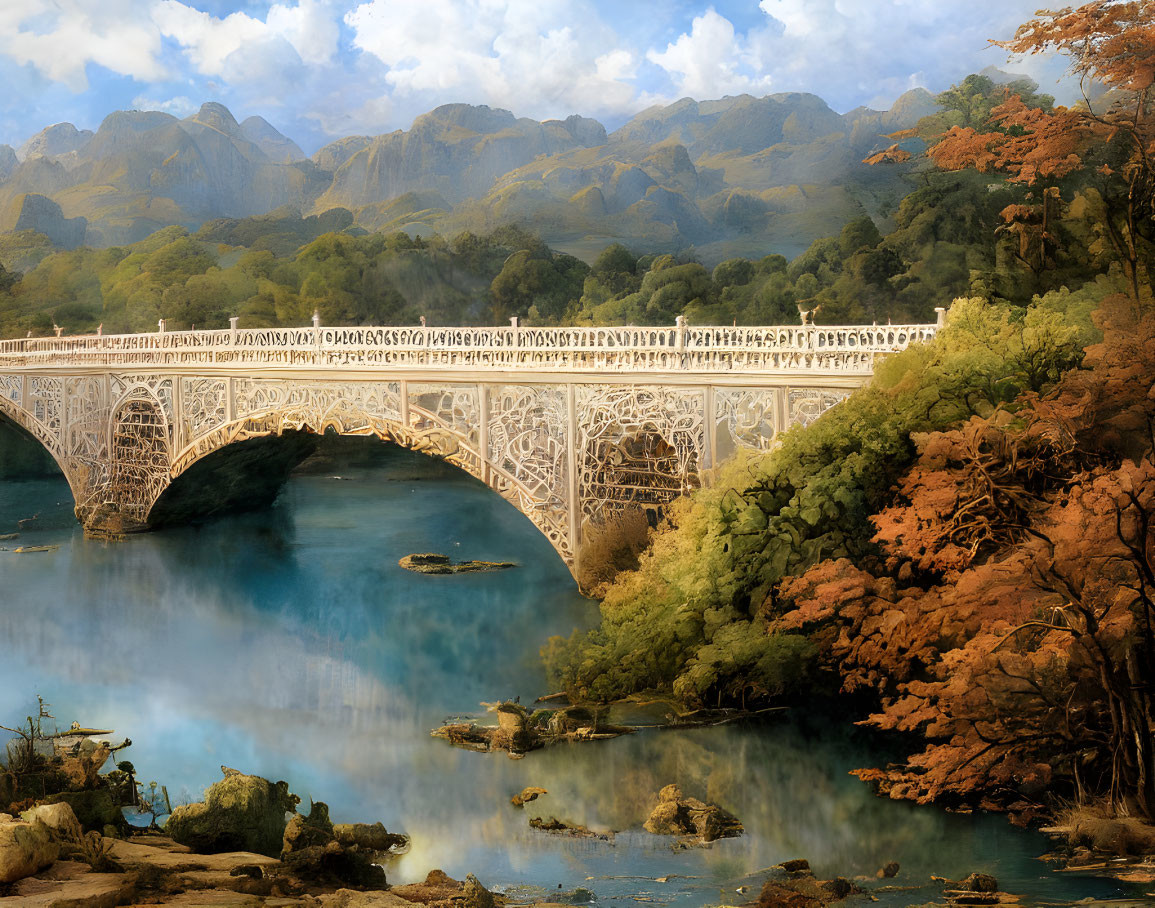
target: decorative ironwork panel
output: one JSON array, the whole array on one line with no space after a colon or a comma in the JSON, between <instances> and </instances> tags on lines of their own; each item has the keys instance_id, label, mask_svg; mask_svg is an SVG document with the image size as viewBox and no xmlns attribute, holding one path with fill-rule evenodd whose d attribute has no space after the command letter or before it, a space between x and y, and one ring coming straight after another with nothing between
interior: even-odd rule
<instances>
[{"instance_id":1,"label":"decorative ironwork panel","mask_svg":"<svg viewBox=\"0 0 1155 908\"><path fill-rule=\"evenodd\" d=\"M227 381L223 379L185 378L182 381L182 401L183 409L181 419L186 428L186 438L194 439L224 424L227 419Z\"/></svg>"},{"instance_id":2,"label":"decorative ironwork panel","mask_svg":"<svg viewBox=\"0 0 1155 908\"><path fill-rule=\"evenodd\" d=\"M31 414L59 444L63 415L63 379L55 377L33 376L30 379L30 398Z\"/></svg>"},{"instance_id":3,"label":"decorative ironwork panel","mask_svg":"<svg viewBox=\"0 0 1155 908\"><path fill-rule=\"evenodd\" d=\"M790 425L809 425L823 413L850 395L851 391L840 389L791 389L788 393L788 409Z\"/></svg>"},{"instance_id":4,"label":"decorative ironwork panel","mask_svg":"<svg viewBox=\"0 0 1155 908\"><path fill-rule=\"evenodd\" d=\"M308 426L319 433L330 426L345 434L369 434L373 420L400 420L399 382L354 382L238 379L235 383L235 419L242 419L272 413L285 415L285 421Z\"/></svg>"},{"instance_id":5,"label":"decorative ironwork panel","mask_svg":"<svg viewBox=\"0 0 1155 908\"><path fill-rule=\"evenodd\" d=\"M777 392L773 390L720 388L714 390L715 435L715 463L721 462L740 448L745 448L762 451L769 449L778 430L777 421Z\"/></svg>"},{"instance_id":6,"label":"decorative ironwork panel","mask_svg":"<svg viewBox=\"0 0 1155 908\"><path fill-rule=\"evenodd\" d=\"M410 383L408 387L410 425L419 430L435 425L443 426L476 444L479 440L480 417L477 384L457 385Z\"/></svg>"},{"instance_id":7,"label":"decorative ironwork panel","mask_svg":"<svg viewBox=\"0 0 1155 908\"><path fill-rule=\"evenodd\" d=\"M486 389L489 397L488 459L492 467L509 475L523 486L541 502L548 502L551 506L564 505L567 498L566 428L567 416L566 396L562 388L553 386L502 385Z\"/></svg>"},{"instance_id":8,"label":"decorative ironwork panel","mask_svg":"<svg viewBox=\"0 0 1155 908\"><path fill-rule=\"evenodd\" d=\"M143 526L153 505L170 481L169 428L163 410L156 400L141 396L127 400L118 406L112 425L110 492L120 513Z\"/></svg>"},{"instance_id":9,"label":"decorative ironwork panel","mask_svg":"<svg viewBox=\"0 0 1155 908\"><path fill-rule=\"evenodd\" d=\"M556 386L503 385L487 388L489 484L512 502L538 526L565 559L572 557L572 545L569 536L569 510L567 428L568 412L565 390Z\"/></svg>"},{"instance_id":10,"label":"decorative ironwork panel","mask_svg":"<svg viewBox=\"0 0 1155 908\"><path fill-rule=\"evenodd\" d=\"M66 378L66 411L64 449L67 454L91 466L107 459L107 402L105 397L103 380L98 377Z\"/></svg>"},{"instance_id":11,"label":"decorative ironwork panel","mask_svg":"<svg viewBox=\"0 0 1155 908\"><path fill-rule=\"evenodd\" d=\"M24 377L21 375L6 375L0 374L0 397L3 397L16 404L21 403L24 383Z\"/></svg>"},{"instance_id":12,"label":"decorative ironwork panel","mask_svg":"<svg viewBox=\"0 0 1155 908\"><path fill-rule=\"evenodd\" d=\"M704 440L704 399L702 391L674 388L636 386L578 386L577 397L580 512L583 519L595 523L632 504L662 505L697 487Z\"/></svg>"}]
</instances>

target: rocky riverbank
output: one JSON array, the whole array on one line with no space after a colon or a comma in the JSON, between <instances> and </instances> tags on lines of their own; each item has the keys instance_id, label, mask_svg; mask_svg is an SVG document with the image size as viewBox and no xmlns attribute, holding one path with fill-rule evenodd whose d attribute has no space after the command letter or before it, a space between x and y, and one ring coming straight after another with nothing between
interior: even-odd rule
<instances>
[{"instance_id":1,"label":"rocky riverbank","mask_svg":"<svg viewBox=\"0 0 1155 908\"><path fill-rule=\"evenodd\" d=\"M497 908L505 903L471 875L460 882L435 869L422 884L389 887L385 867L391 858L409 847L408 837L387 831L381 824L332 824L325 804L314 801L307 816L296 811L298 800L285 785L224 768L224 779L209 788L203 802L178 807L169 818L163 834L153 831L135 833L106 823L104 832L85 827L67 802L34 807L17 817L0 813L0 904L36 908L108 908L130 905L212 906L216 908L248 908L260 905L311 908L370 908L424 905Z\"/></svg>"}]
</instances>

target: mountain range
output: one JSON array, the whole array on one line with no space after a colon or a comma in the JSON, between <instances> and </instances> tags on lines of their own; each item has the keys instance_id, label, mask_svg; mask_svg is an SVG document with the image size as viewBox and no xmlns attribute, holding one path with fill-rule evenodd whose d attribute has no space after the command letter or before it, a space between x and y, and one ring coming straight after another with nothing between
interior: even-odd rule
<instances>
[{"instance_id":1,"label":"mountain range","mask_svg":"<svg viewBox=\"0 0 1155 908\"><path fill-rule=\"evenodd\" d=\"M483 106L450 103L417 118L408 131L340 138L309 156L260 116L238 122L225 106L211 101L184 120L163 112L119 111L108 115L94 133L63 122L42 130L17 149L0 144L0 232L37 231L62 248L132 243L167 225L197 228L211 219L237 219L285 209L312 215L343 207L361 229L449 235L515 223L535 231L553 247L589 259L614 240L653 253L693 248L704 261L777 252L792 256L862 213L884 222L909 189L905 168L870 168L860 161L885 143L884 134L912 126L936 108L932 94L917 88L901 96L888 112L861 108L839 115L817 96L803 93L729 97L710 101L683 100L643 111L611 134L596 120L580 116L541 122Z\"/></svg>"}]
</instances>

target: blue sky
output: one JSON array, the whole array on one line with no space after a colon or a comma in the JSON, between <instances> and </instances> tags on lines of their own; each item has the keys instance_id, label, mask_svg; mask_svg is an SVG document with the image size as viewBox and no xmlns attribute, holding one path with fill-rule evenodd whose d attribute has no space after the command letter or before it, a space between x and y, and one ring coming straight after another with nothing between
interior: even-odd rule
<instances>
[{"instance_id":1,"label":"blue sky","mask_svg":"<svg viewBox=\"0 0 1155 908\"><path fill-rule=\"evenodd\" d=\"M1061 100L1071 99L1061 60L1038 57L1008 63L1004 51L987 46L987 39L1006 37L1039 6L1036 0L721 0L710 5L684 0L0 0L0 142L18 146L39 129L64 120L94 130L106 114L117 109L160 109L184 117L209 99L224 102L239 119L258 113L310 152L334 138L408 128L415 116L445 102L484 103L539 119L578 113L599 118L612 129L643 108L687 96L703 99L741 93L813 91L841 113L859 105L885 108L903 91L918 85L937 92L987 64L1030 75Z\"/></svg>"}]
</instances>

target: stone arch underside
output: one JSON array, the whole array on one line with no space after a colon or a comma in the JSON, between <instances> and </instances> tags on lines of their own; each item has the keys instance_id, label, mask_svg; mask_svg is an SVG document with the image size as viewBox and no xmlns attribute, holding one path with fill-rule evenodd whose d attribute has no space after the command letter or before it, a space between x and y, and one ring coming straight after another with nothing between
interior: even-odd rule
<instances>
[{"instance_id":1,"label":"stone arch underside","mask_svg":"<svg viewBox=\"0 0 1155 908\"><path fill-rule=\"evenodd\" d=\"M409 383L403 394L400 382L332 383L235 379L231 387L221 380L184 379L182 430L191 439L174 453L169 474L170 482L211 454L233 443L292 432L333 433L346 436L374 437L445 460L477 478L519 509L547 538L568 564L573 558L565 484L564 424L558 421L562 413L543 404L541 390L511 386L489 388Z\"/></svg>"},{"instance_id":2,"label":"stone arch underside","mask_svg":"<svg viewBox=\"0 0 1155 908\"><path fill-rule=\"evenodd\" d=\"M68 482L75 501L79 502L88 491L91 474L102 471L102 467L94 462L86 462L68 451L63 431L63 415L59 408L51 405L38 407L32 412L25 409L18 402L20 398L13 394L11 389L0 382L0 415L23 430L40 444L59 468Z\"/></svg>"}]
</instances>

